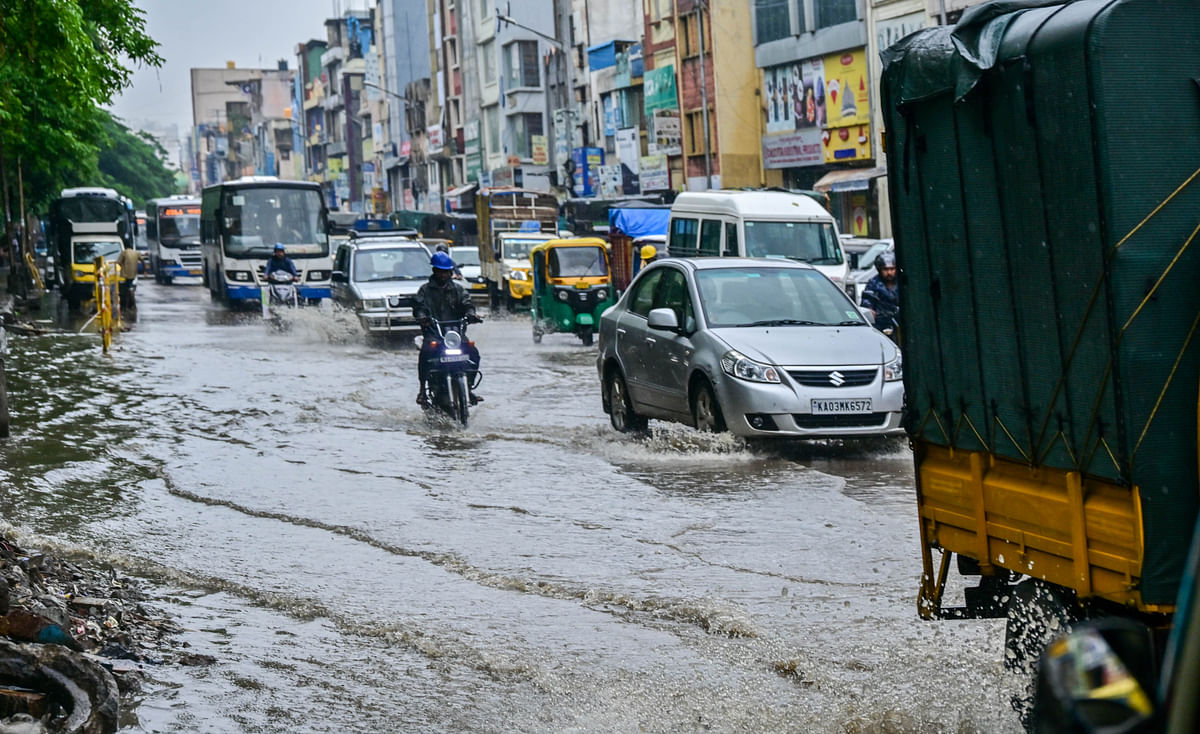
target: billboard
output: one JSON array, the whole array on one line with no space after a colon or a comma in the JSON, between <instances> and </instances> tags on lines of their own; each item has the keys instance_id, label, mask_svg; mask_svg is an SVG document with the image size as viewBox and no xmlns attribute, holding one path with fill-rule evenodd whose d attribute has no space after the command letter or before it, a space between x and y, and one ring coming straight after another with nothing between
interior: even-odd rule
<instances>
[{"instance_id":1,"label":"billboard","mask_svg":"<svg viewBox=\"0 0 1200 734\"><path fill-rule=\"evenodd\" d=\"M764 85L767 109L767 133L791 132L811 128L820 128L826 125L826 84L823 59L815 58L764 69Z\"/></svg>"}]
</instances>

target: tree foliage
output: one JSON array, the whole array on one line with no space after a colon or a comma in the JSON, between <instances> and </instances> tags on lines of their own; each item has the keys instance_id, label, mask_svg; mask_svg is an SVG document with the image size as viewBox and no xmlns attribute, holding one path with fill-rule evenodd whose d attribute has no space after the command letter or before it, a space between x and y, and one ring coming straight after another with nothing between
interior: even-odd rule
<instances>
[{"instance_id":1,"label":"tree foliage","mask_svg":"<svg viewBox=\"0 0 1200 734\"><path fill-rule=\"evenodd\" d=\"M133 64L162 65L156 43L145 33L143 12L127 0L0 0L0 157L9 211L16 198L17 172L24 183L24 199L27 208L42 209L63 185L90 185L100 172L100 151L111 141L123 140L112 127L112 117L98 108L129 84Z\"/></svg>"}]
</instances>

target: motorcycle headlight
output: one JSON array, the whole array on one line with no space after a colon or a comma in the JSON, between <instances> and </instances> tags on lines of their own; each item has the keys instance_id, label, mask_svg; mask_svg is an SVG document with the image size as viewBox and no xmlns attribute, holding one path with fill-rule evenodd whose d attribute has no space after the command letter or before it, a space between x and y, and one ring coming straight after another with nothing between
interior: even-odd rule
<instances>
[{"instance_id":1,"label":"motorcycle headlight","mask_svg":"<svg viewBox=\"0 0 1200 734\"><path fill-rule=\"evenodd\" d=\"M779 373L775 367L752 360L735 350L730 350L721 358L721 366L723 371L730 375L747 381L769 383L780 383Z\"/></svg>"},{"instance_id":2,"label":"motorcycle headlight","mask_svg":"<svg viewBox=\"0 0 1200 734\"><path fill-rule=\"evenodd\" d=\"M457 331L447 331L443 337L443 341L447 349L459 349L462 344L462 337Z\"/></svg>"},{"instance_id":3,"label":"motorcycle headlight","mask_svg":"<svg viewBox=\"0 0 1200 734\"><path fill-rule=\"evenodd\" d=\"M895 359L889 362L884 365L884 377L885 381L894 381L901 380L903 377L902 356L898 351Z\"/></svg>"},{"instance_id":4,"label":"motorcycle headlight","mask_svg":"<svg viewBox=\"0 0 1200 734\"><path fill-rule=\"evenodd\" d=\"M528 280L528 276L527 272L520 270L512 270L509 275L512 280L519 281L523 281Z\"/></svg>"}]
</instances>

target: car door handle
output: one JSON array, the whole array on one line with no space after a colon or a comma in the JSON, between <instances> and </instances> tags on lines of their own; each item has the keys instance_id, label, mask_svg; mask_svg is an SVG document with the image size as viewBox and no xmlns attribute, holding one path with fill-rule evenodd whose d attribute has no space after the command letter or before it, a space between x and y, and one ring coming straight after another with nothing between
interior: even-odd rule
<instances>
[{"instance_id":1,"label":"car door handle","mask_svg":"<svg viewBox=\"0 0 1200 734\"><path fill-rule=\"evenodd\" d=\"M615 333L622 334L626 334L626 329L622 328L617 328Z\"/></svg>"},{"instance_id":2,"label":"car door handle","mask_svg":"<svg viewBox=\"0 0 1200 734\"><path fill-rule=\"evenodd\" d=\"M646 337L644 341L647 343L645 344L652 346L657 343L657 340L651 337Z\"/></svg>"}]
</instances>

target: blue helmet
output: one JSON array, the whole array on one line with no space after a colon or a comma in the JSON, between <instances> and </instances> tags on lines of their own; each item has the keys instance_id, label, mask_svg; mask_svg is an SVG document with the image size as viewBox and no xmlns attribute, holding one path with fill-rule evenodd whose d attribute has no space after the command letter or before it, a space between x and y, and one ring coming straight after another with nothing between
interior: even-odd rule
<instances>
[{"instance_id":1,"label":"blue helmet","mask_svg":"<svg viewBox=\"0 0 1200 734\"><path fill-rule=\"evenodd\" d=\"M274 244L274 251L286 251L285 247L282 243L278 242Z\"/></svg>"},{"instance_id":2,"label":"blue helmet","mask_svg":"<svg viewBox=\"0 0 1200 734\"><path fill-rule=\"evenodd\" d=\"M452 259L448 254L441 252L435 252L430 261L433 269L438 270L452 270L455 268L455 264Z\"/></svg>"}]
</instances>

